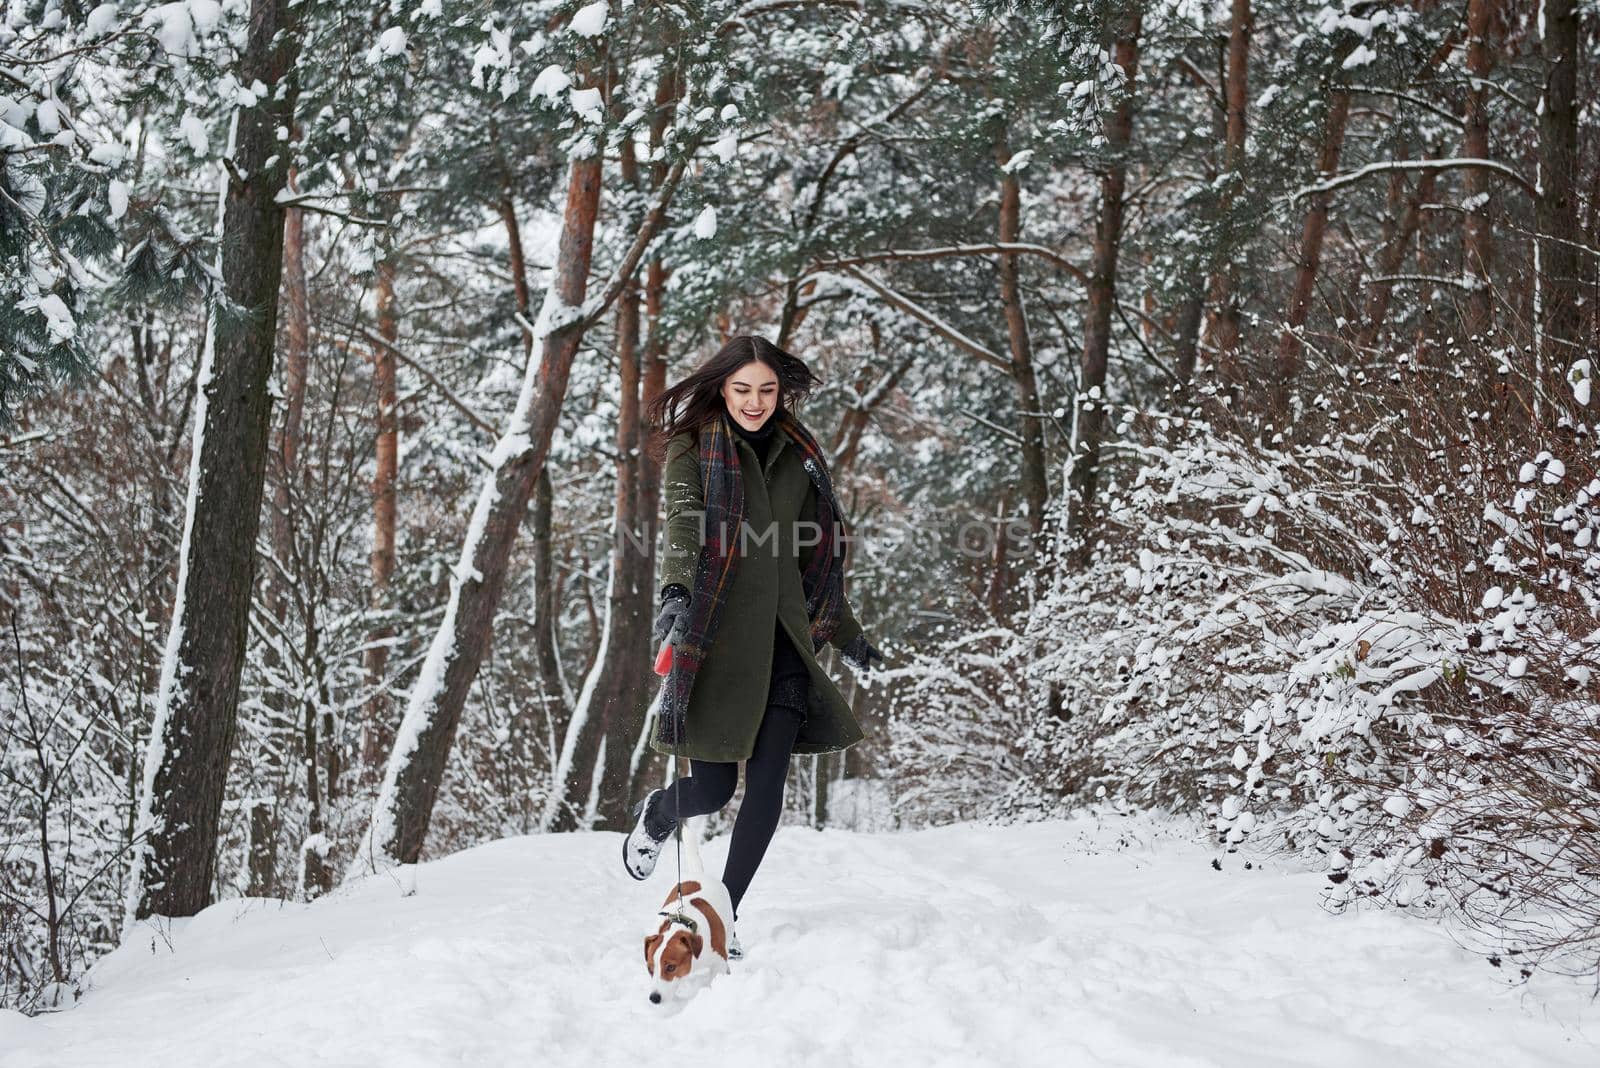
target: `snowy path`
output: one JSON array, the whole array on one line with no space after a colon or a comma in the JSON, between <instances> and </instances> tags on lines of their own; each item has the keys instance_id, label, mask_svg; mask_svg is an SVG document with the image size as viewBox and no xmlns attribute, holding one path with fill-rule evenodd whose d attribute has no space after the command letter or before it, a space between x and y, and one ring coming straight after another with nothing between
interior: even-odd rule
<instances>
[{"instance_id":1,"label":"snowy path","mask_svg":"<svg viewBox=\"0 0 1600 1068\"><path fill-rule=\"evenodd\" d=\"M1089 820L996 828L966 825L895 835L782 828L746 902L741 932L748 958L681 1009L648 1004L639 935L669 884L670 857L650 883L634 884L620 872L616 834L562 835L501 841L420 868L415 896L400 897L393 880L374 878L310 907L238 900L216 906L172 933L177 952L128 945L100 965L94 991L72 1011L33 1020L0 1013L0 1066L27 1066L552 1065L661 1065L665 1045L690 1065L1273 1065L1600 1065L1600 1011L1576 985L1554 980L1515 988L1428 924L1389 914L1327 915L1315 905L1318 876L1209 868L1210 851L1137 820L1097 827ZM726 839L707 845L707 860L719 872Z\"/></svg>"}]
</instances>

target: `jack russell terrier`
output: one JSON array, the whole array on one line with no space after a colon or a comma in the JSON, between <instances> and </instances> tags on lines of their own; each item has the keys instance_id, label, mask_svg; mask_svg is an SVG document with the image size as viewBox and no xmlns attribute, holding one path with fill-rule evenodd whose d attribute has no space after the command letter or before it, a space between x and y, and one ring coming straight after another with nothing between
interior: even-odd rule
<instances>
[{"instance_id":1,"label":"jack russell terrier","mask_svg":"<svg viewBox=\"0 0 1600 1068\"><path fill-rule=\"evenodd\" d=\"M681 835L685 856L683 881L675 884L658 914L660 927L644 939L644 954L652 984L649 1001L660 1004L664 996L687 994L709 982L714 975L729 972L728 934L733 914L731 898L722 881L707 876L698 851L698 827Z\"/></svg>"}]
</instances>

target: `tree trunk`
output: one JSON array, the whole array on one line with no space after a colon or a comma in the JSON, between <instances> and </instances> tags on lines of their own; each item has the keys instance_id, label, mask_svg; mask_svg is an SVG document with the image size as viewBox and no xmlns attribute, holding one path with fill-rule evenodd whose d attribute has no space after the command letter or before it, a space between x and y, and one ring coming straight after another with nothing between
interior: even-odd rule
<instances>
[{"instance_id":1,"label":"tree trunk","mask_svg":"<svg viewBox=\"0 0 1600 1068\"><path fill-rule=\"evenodd\" d=\"M1205 320L1209 276L1214 269L1216 250L1212 249L1196 266L1196 279L1190 281L1188 294L1180 303L1173 321L1174 355L1174 370L1177 381L1175 392L1180 400L1187 400L1194 372L1198 364L1201 328ZM1226 145L1228 129L1228 111L1226 97L1219 99L1196 68L1192 77L1212 104L1213 132L1216 140ZM1207 186L1215 185L1218 172L1207 162L1203 173Z\"/></svg>"},{"instance_id":2,"label":"tree trunk","mask_svg":"<svg viewBox=\"0 0 1600 1068\"><path fill-rule=\"evenodd\" d=\"M842 755L834 752L816 755L813 768L814 798L812 820L814 829L823 830L827 826L829 818L830 790L831 781Z\"/></svg>"},{"instance_id":3,"label":"tree trunk","mask_svg":"<svg viewBox=\"0 0 1600 1068\"><path fill-rule=\"evenodd\" d=\"M647 422L646 409L666 389L667 367L665 331L660 324L665 288L669 272L660 259L654 259L647 266L644 297L646 318L649 323L645 341L640 414L640 440L645 443L653 429ZM659 509L663 466L646 451L636 487L639 495L638 511L645 524L645 530L651 545L655 544L660 522Z\"/></svg>"},{"instance_id":4,"label":"tree trunk","mask_svg":"<svg viewBox=\"0 0 1600 1068\"><path fill-rule=\"evenodd\" d=\"M1012 253L1001 253L998 265L1001 301L1005 316L1011 357L1010 368L1019 407L1020 463L1020 486L1031 529L1037 535L1042 532L1048 497L1044 455L1043 424L1029 332L1018 280L1017 256ZM999 241L1005 245L1020 240L1020 187L1014 172L1006 172L1004 168L1011 157L1003 127L996 140L995 155L1001 170L999 226Z\"/></svg>"},{"instance_id":5,"label":"tree trunk","mask_svg":"<svg viewBox=\"0 0 1600 1068\"><path fill-rule=\"evenodd\" d=\"M1330 193L1314 194L1304 222L1294 283L1278 345L1272 398L1273 408L1279 429L1287 430L1293 417L1291 406L1294 383L1299 371L1302 346L1300 331L1306 322L1318 273L1329 211ZM1344 139L1350 101L1349 92L1341 88L1331 93L1318 165L1322 177L1336 173Z\"/></svg>"},{"instance_id":6,"label":"tree trunk","mask_svg":"<svg viewBox=\"0 0 1600 1068\"><path fill-rule=\"evenodd\" d=\"M1225 89L1226 119L1224 170L1228 178L1218 217L1225 230L1232 232L1229 220L1233 204L1242 187L1247 129L1249 50L1253 21L1250 0L1232 0ZM1231 382L1237 378L1237 370L1231 365L1240 339L1239 310L1237 306L1237 269L1231 256L1213 275L1210 298L1212 306L1208 329L1211 345Z\"/></svg>"},{"instance_id":7,"label":"tree trunk","mask_svg":"<svg viewBox=\"0 0 1600 1068\"><path fill-rule=\"evenodd\" d=\"M277 842L279 831L276 806L267 798L253 797L245 804L247 827L247 854L246 861L247 879L245 897L267 897L272 895L276 880ZM275 768L279 761L272 760L268 765Z\"/></svg>"},{"instance_id":8,"label":"tree trunk","mask_svg":"<svg viewBox=\"0 0 1600 1068\"><path fill-rule=\"evenodd\" d=\"M1466 330L1469 335L1484 333L1493 323L1493 311L1490 275L1495 252L1490 209L1491 174L1482 167L1468 167L1463 174L1468 209L1463 216L1463 271L1475 284L1467 299ZM1494 67L1494 53L1488 38L1498 0L1467 0L1467 67L1471 82L1467 95L1465 112L1464 156L1475 159L1489 159L1488 78Z\"/></svg>"},{"instance_id":9,"label":"tree trunk","mask_svg":"<svg viewBox=\"0 0 1600 1068\"><path fill-rule=\"evenodd\" d=\"M1140 11L1135 7L1114 46L1114 60L1125 75L1122 93L1106 124L1110 161L1100 180L1099 214L1093 247L1081 364L1070 493L1069 534L1082 538L1078 554L1080 563L1088 559L1089 545L1086 533L1098 482L1101 443L1104 431L1105 390L1112 320L1116 301L1116 272L1125 209L1126 151L1131 140L1135 82L1139 57Z\"/></svg>"},{"instance_id":10,"label":"tree trunk","mask_svg":"<svg viewBox=\"0 0 1600 1068\"><path fill-rule=\"evenodd\" d=\"M1536 204L1536 226L1539 237L1536 276L1543 330L1541 358L1547 373L1552 369L1564 373L1571 360L1579 354L1582 331L1579 252L1567 241L1554 238L1573 233L1578 205L1574 187L1577 176L1577 69L1579 45L1579 20L1573 0L1544 0L1541 12L1546 79L1539 119L1539 186L1542 193Z\"/></svg>"},{"instance_id":11,"label":"tree trunk","mask_svg":"<svg viewBox=\"0 0 1600 1068\"><path fill-rule=\"evenodd\" d=\"M600 706L601 728L607 740L596 827L603 829L626 829L632 748L642 726L651 694L652 660L650 640L655 562L654 545L642 512L643 504L639 488L646 459L642 436L641 300L637 286L628 286L619 305L618 350L622 373L622 405L619 415L615 541L613 564L617 574L608 609L612 667L597 667L612 693Z\"/></svg>"},{"instance_id":12,"label":"tree trunk","mask_svg":"<svg viewBox=\"0 0 1600 1068\"><path fill-rule=\"evenodd\" d=\"M569 711L572 701L557 652L556 620L558 591L554 560L553 483L547 470L541 470L537 478L531 517L531 573L533 585L534 632L533 655L541 680L541 700L554 711Z\"/></svg>"},{"instance_id":13,"label":"tree trunk","mask_svg":"<svg viewBox=\"0 0 1600 1068\"><path fill-rule=\"evenodd\" d=\"M1249 45L1254 26L1250 0L1231 0L1225 97L1227 110L1225 170L1237 173L1243 164L1247 124Z\"/></svg>"},{"instance_id":14,"label":"tree trunk","mask_svg":"<svg viewBox=\"0 0 1600 1068\"><path fill-rule=\"evenodd\" d=\"M649 405L666 389L667 370L666 335L662 322L666 284L671 272L660 258L653 258L646 264L643 305L646 322L639 414L640 442L645 443L652 432L646 414ZM650 124L650 187L658 192L669 175L664 155L658 151L683 90L682 77L669 65L658 80L655 111ZM659 535L662 464L642 447L636 489L639 498L636 508L650 553L654 554ZM663 757L650 751L644 741L644 724L633 748L627 793L632 796L640 782L655 780ZM652 613L655 601L654 564L647 582L648 611Z\"/></svg>"},{"instance_id":15,"label":"tree trunk","mask_svg":"<svg viewBox=\"0 0 1600 1068\"><path fill-rule=\"evenodd\" d=\"M147 748L138 827L143 839L133 860L129 899L131 918L194 915L211 901L222 798L235 741L238 690L253 590L271 408L270 386L283 256L284 210L276 198L285 185L288 156L276 132L291 127L298 87L293 73L299 46L299 9L287 0L252 0L248 37L239 63L241 84L263 83L268 89L253 106L237 110L221 231L220 271L225 298L249 316L210 317L196 396L195 429L179 581L156 711Z\"/></svg>"},{"instance_id":16,"label":"tree trunk","mask_svg":"<svg viewBox=\"0 0 1600 1068\"><path fill-rule=\"evenodd\" d=\"M534 564L532 574L534 592L533 653L542 681L542 697L547 703L559 699L562 705L570 707L571 695L567 692L559 661L555 628L556 584L553 563L553 543L552 522L553 488L547 471L541 469L536 490L533 541ZM507 236L514 296L519 313L531 324L531 291L515 202L508 193L501 199L500 212ZM524 332L525 359L531 359L534 343L532 333Z\"/></svg>"},{"instance_id":17,"label":"tree trunk","mask_svg":"<svg viewBox=\"0 0 1600 1068\"><path fill-rule=\"evenodd\" d=\"M396 632L386 617L389 606L389 587L396 561L397 484L399 432L397 412L397 349L399 338L395 288L396 266L392 255L384 259L376 268L376 313L378 333L383 342L372 346L373 375L376 394L375 425L375 472L373 484L373 546L370 559L370 586L368 604L381 620L370 632L364 667L365 683L371 695L365 706L361 734L362 777L372 781L392 740L392 702L383 690L390 642Z\"/></svg>"},{"instance_id":18,"label":"tree trunk","mask_svg":"<svg viewBox=\"0 0 1600 1068\"><path fill-rule=\"evenodd\" d=\"M1182 300L1175 320L1173 333L1175 340L1175 372L1178 382L1178 392L1185 393L1192 380L1197 361L1200 327L1204 316L1206 297L1204 290L1199 290Z\"/></svg>"},{"instance_id":19,"label":"tree trunk","mask_svg":"<svg viewBox=\"0 0 1600 1068\"><path fill-rule=\"evenodd\" d=\"M641 442L646 442L652 429L646 421L646 409L666 387L667 368L665 332L660 323L665 287L669 272L660 259L652 259L648 265L645 278L644 305L648 326L644 348L645 355L640 412ZM659 538L662 465L643 448L636 487L639 497L637 512L642 522L645 541L653 555ZM634 746L627 793L631 796L638 792L637 787L643 781L654 781L661 755L652 753L644 744ZM655 597L654 566L646 586L652 611Z\"/></svg>"}]
</instances>

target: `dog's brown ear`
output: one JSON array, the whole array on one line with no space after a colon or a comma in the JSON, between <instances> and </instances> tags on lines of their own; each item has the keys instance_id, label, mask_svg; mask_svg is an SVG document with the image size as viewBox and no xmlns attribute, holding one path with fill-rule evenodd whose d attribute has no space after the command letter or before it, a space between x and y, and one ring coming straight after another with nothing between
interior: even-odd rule
<instances>
[{"instance_id":1,"label":"dog's brown ear","mask_svg":"<svg viewBox=\"0 0 1600 1068\"><path fill-rule=\"evenodd\" d=\"M696 958L701 956L703 948L703 938L698 934L693 934L689 936L692 954Z\"/></svg>"},{"instance_id":2,"label":"dog's brown ear","mask_svg":"<svg viewBox=\"0 0 1600 1068\"><path fill-rule=\"evenodd\" d=\"M644 953L647 964L648 971L653 975L654 962L653 958L654 953L663 936L659 933L647 937L644 942Z\"/></svg>"}]
</instances>

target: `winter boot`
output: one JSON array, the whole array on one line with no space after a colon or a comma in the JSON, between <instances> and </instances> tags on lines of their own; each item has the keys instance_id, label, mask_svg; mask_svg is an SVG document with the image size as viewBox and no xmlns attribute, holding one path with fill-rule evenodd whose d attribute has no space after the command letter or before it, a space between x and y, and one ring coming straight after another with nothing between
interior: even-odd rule
<instances>
[{"instance_id":1,"label":"winter boot","mask_svg":"<svg viewBox=\"0 0 1600 1068\"><path fill-rule=\"evenodd\" d=\"M654 789L633 808L634 825L623 842L624 864L631 877L642 881L652 873L663 844L670 837L673 827L667 820L666 814L659 811L666 791L662 789Z\"/></svg>"}]
</instances>

